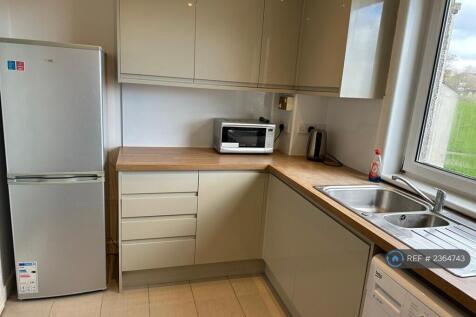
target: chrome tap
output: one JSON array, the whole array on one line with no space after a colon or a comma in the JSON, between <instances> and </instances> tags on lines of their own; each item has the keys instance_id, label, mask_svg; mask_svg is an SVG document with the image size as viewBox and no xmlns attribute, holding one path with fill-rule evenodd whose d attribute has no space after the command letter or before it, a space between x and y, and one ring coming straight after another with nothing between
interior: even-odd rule
<instances>
[{"instance_id":1,"label":"chrome tap","mask_svg":"<svg viewBox=\"0 0 476 317\"><path fill-rule=\"evenodd\" d=\"M420 190L408 180L405 178L396 175L392 175L392 180L398 180L406 184L407 185L417 194L424 200L433 206L432 212L438 213L441 212L444 206L446 198L446 192L438 188L435 189L437 190L435 200L433 200L430 198Z\"/></svg>"}]
</instances>

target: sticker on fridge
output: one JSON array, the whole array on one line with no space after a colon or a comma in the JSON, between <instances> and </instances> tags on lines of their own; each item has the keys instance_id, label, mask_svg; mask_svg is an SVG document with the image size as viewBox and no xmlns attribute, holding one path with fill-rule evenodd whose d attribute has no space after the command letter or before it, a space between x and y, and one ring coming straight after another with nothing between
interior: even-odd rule
<instances>
[{"instance_id":1,"label":"sticker on fridge","mask_svg":"<svg viewBox=\"0 0 476 317\"><path fill-rule=\"evenodd\" d=\"M16 70L16 61L12 60L8 60L7 62L7 66L8 70Z\"/></svg>"},{"instance_id":2,"label":"sticker on fridge","mask_svg":"<svg viewBox=\"0 0 476 317\"><path fill-rule=\"evenodd\" d=\"M24 61L14 60L8 60L7 63L7 69L11 71L18 71L20 72L25 71L25 63Z\"/></svg>"},{"instance_id":3,"label":"sticker on fridge","mask_svg":"<svg viewBox=\"0 0 476 317\"><path fill-rule=\"evenodd\" d=\"M19 262L17 263L18 291L19 294L31 294L38 293L38 268L37 261L33 261L31 262Z\"/></svg>"},{"instance_id":4,"label":"sticker on fridge","mask_svg":"<svg viewBox=\"0 0 476 317\"><path fill-rule=\"evenodd\" d=\"M23 61L16 61L16 70L19 71L24 71L25 69L25 65Z\"/></svg>"}]
</instances>

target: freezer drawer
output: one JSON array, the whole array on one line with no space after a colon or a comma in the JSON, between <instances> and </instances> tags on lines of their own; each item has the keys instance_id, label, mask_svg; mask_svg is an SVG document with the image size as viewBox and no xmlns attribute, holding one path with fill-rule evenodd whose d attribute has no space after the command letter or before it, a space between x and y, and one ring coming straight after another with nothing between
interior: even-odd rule
<instances>
[{"instance_id":1,"label":"freezer drawer","mask_svg":"<svg viewBox=\"0 0 476 317\"><path fill-rule=\"evenodd\" d=\"M37 270L38 292L19 294L20 299L48 297L86 292L106 288L105 218L104 213L104 184L102 180L93 181L73 182L54 181L42 183L33 183L9 184L9 189L16 266L21 262L37 262ZM17 284L22 284L17 273Z\"/></svg>"},{"instance_id":2,"label":"freezer drawer","mask_svg":"<svg viewBox=\"0 0 476 317\"><path fill-rule=\"evenodd\" d=\"M122 207L122 218L133 217L156 216L197 214L197 193L174 193L172 194L158 194L136 195L123 195L121 199Z\"/></svg>"},{"instance_id":3,"label":"freezer drawer","mask_svg":"<svg viewBox=\"0 0 476 317\"><path fill-rule=\"evenodd\" d=\"M195 245L195 238L173 238L169 239L153 240L142 242L135 242L131 241L122 243L122 271L129 271L151 269L191 265L194 265Z\"/></svg>"}]
</instances>

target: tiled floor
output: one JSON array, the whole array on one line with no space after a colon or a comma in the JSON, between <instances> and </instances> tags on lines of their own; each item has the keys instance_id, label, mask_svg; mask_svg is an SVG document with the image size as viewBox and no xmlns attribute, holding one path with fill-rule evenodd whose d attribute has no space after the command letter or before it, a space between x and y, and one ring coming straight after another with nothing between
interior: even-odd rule
<instances>
[{"instance_id":1,"label":"tiled floor","mask_svg":"<svg viewBox=\"0 0 476 317\"><path fill-rule=\"evenodd\" d=\"M8 301L4 311L1 317L46 317L51 316L60 317L148 317L246 317L283 317L287 316L272 292L263 276L250 276L237 278L208 280L147 287L127 290L120 294L117 290L117 284L111 286L107 291L75 296L52 299L27 301L19 302L13 298Z\"/></svg>"}]
</instances>

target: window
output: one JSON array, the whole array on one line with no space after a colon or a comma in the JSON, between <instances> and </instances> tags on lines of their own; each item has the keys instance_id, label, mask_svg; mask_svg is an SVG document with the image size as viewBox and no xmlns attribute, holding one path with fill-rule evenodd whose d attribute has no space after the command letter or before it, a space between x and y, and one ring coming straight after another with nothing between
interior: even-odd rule
<instances>
[{"instance_id":1,"label":"window","mask_svg":"<svg viewBox=\"0 0 476 317\"><path fill-rule=\"evenodd\" d=\"M429 27L428 42L426 46L420 83L405 160L404 168L405 172L430 180L434 183L447 185L459 191L473 194L476 182L476 0L439 0L434 9L433 19ZM471 184L472 188L464 188L467 184Z\"/></svg>"},{"instance_id":2,"label":"window","mask_svg":"<svg viewBox=\"0 0 476 317\"><path fill-rule=\"evenodd\" d=\"M445 23L439 47L439 53L435 65L432 87L428 100L423 131L419 146L417 161L441 169L468 177L476 178L476 20L476 2L472 0L451 1L446 16Z\"/></svg>"}]
</instances>

